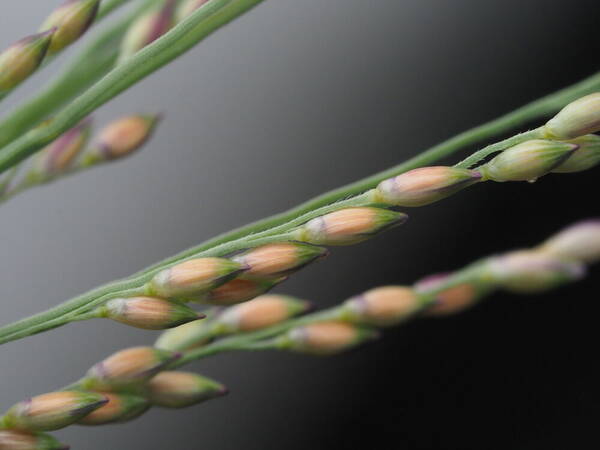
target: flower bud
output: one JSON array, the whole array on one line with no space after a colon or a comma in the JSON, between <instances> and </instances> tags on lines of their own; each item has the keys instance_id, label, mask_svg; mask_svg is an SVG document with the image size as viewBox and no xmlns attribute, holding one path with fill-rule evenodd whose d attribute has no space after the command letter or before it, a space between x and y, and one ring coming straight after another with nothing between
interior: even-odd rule
<instances>
[{"instance_id":1,"label":"flower bud","mask_svg":"<svg viewBox=\"0 0 600 450\"><path fill-rule=\"evenodd\" d=\"M234 261L222 258L198 258L185 261L163 270L154 276L149 285L149 293L167 298L174 297L180 297L185 298L203 293L223 284L237 276L245 270L245 267Z\"/></svg>"},{"instance_id":2,"label":"flower bud","mask_svg":"<svg viewBox=\"0 0 600 450\"><path fill-rule=\"evenodd\" d=\"M202 346L209 342L213 339L213 329L210 325L210 321L194 321L166 331L161 334L155 343L155 347L160 349L172 351L181 351L188 350Z\"/></svg>"},{"instance_id":3,"label":"flower bud","mask_svg":"<svg viewBox=\"0 0 600 450\"><path fill-rule=\"evenodd\" d=\"M194 11L198 9L210 0L184 0L178 9L177 14L177 20L178 22L183 20L193 13Z\"/></svg>"},{"instance_id":4,"label":"flower bud","mask_svg":"<svg viewBox=\"0 0 600 450\"><path fill-rule=\"evenodd\" d=\"M53 35L57 29L51 29L51 30L24 38L17 42L7 49L0 53L0 94L10 91L26 79L37 70L44 58L48 50Z\"/></svg>"},{"instance_id":5,"label":"flower bud","mask_svg":"<svg viewBox=\"0 0 600 450\"><path fill-rule=\"evenodd\" d=\"M585 171L597 165L600 161L600 136L594 135L587 135L574 139L568 142L578 145L579 147L567 160L552 170L555 173L569 173Z\"/></svg>"},{"instance_id":6,"label":"flower bud","mask_svg":"<svg viewBox=\"0 0 600 450\"><path fill-rule=\"evenodd\" d=\"M177 0L164 0L161 6L141 16L131 25L122 42L119 60L123 61L159 38L170 30L174 24L174 17Z\"/></svg>"},{"instance_id":7,"label":"flower bud","mask_svg":"<svg viewBox=\"0 0 600 450\"><path fill-rule=\"evenodd\" d=\"M318 355L329 355L339 353L359 345L364 342L376 338L379 334L376 330L360 327L344 322L330 321L332 322L319 322L291 329L285 335L281 337L279 342L280 348L297 352Z\"/></svg>"},{"instance_id":8,"label":"flower bud","mask_svg":"<svg viewBox=\"0 0 600 450\"><path fill-rule=\"evenodd\" d=\"M135 385L147 381L170 364L181 357L181 353L175 353L157 349L150 347L133 347L116 353L91 368L82 383L85 388L92 389L109 389L113 387L121 387Z\"/></svg>"},{"instance_id":9,"label":"flower bud","mask_svg":"<svg viewBox=\"0 0 600 450\"><path fill-rule=\"evenodd\" d=\"M222 306L232 305L250 300L269 291L273 288L287 279L287 277L282 277L275 279L265 279L265 280L240 277L232 280L204 294L195 298L194 301L207 304Z\"/></svg>"},{"instance_id":10,"label":"flower bud","mask_svg":"<svg viewBox=\"0 0 600 450\"><path fill-rule=\"evenodd\" d=\"M92 146L92 149L86 156L88 163L94 163L100 161L114 160L128 156L141 147L152 135L162 116L157 114L155 115L134 115L121 118L111 123L102 130Z\"/></svg>"},{"instance_id":11,"label":"flower bud","mask_svg":"<svg viewBox=\"0 0 600 450\"><path fill-rule=\"evenodd\" d=\"M558 259L546 254L533 251L516 251L501 256L490 258L488 265L488 269L494 281L501 287L506 290L517 293L531 293L542 292L556 287L562 284L580 279L585 275L585 267L580 263Z\"/></svg>"},{"instance_id":12,"label":"flower bud","mask_svg":"<svg viewBox=\"0 0 600 450\"><path fill-rule=\"evenodd\" d=\"M545 124L545 130L548 137L555 139L572 139L583 135L600 131L600 92L596 92L578 99L568 104L549 121Z\"/></svg>"},{"instance_id":13,"label":"flower bud","mask_svg":"<svg viewBox=\"0 0 600 450\"><path fill-rule=\"evenodd\" d=\"M58 175L68 169L88 142L91 130L91 120L85 120L70 130L65 133L41 151L36 157L30 176L35 177L47 178Z\"/></svg>"},{"instance_id":14,"label":"flower bud","mask_svg":"<svg viewBox=\"0 0 600 450\"><path fill-rule=\"evenodd\" d=\"M397 286L386 286L370 290L360 295L347 300L343 305L346 315L350 321L369 325L380 326L388 326L397 324L410 318L421 309L421 303L419 297L412 288Z\"/></svg>"},{"instance_id":15,"label":"flower bud","mask_svg":"<svg viewBox=\"0 0 600 450\"><path fill-rule=\"evenodd\" d=\"M485 179L490 179L497 182L512 181L534 181L538 178L548 173L565 162L579 147L578 144L536 139L527 141L510 148L504 151L495 157L489 162L479 168Z\"/></svg>"},{"instance_id":16,"label":"flower bud","mask_svg":"<svg viewBox=\"0 0 600 450\"><path fill-rule=\"evenodd\" d=\"M245 276L265 277L280 276L289 274L297 270L319 258L326 256L328 254L328 250L322 247L306 244L294 242L283 242L264 245L247 251L232 258L235 261L248 267Z\"/></svg>"},{"instance_id":17,"label":"flower bud","mask_svg":"<svg viewBox=\"0 0 600 450\"><path fill-rule=\"evenodd\" d=\"M178 302L152 297L134 297L132 298L119 298L108 301L101 309L102 315L118 322L138 328L156 330L171 328L206 317L196 312L187 306Z\"/></svg>"},{"instance_id":18,"label":"flower bud","mask_svg":"<svg viewBox=\"0 0 600 450\"><path fill-rule=\"evenodd\" d=\"M62 444L52 437L44 434L31 434L13 430L0 430L0 450L67 450L70 448Z\"/></svg>"},{"instance_id":19,"label":"flower bud","mask_svg":"<svg viewBox=\"0 0 600 450\"><path fill-rule=\"evenodd\" d=\"M378 185L374 193L374 201L391 205L412 207L423 206L435 202L451 195L471 185L481 181L481 175L478 171L442 166L418 168L389 179L385 180Z\"/></svg>"},{"instance_id":20,"label":"flower bud","mask_svg":"<svg viewBox=\"0 0 600 450\"><path fill-rule=\"evenodd\" d=\"M82 36L86 32L93 22L98 11L100 0L67 0L49 16L43 24L40 30L44 31L52 28L56 28L56 32L50 45L49 52L55 53L70 45Z\"/></svg>"},{"instance_id":21,"label":"flower bud","mask_svg":"<svg viewBox=\"0 0 600 450\"><path fill-rule=\"evenodd\" d=\"M307 311L312 306L308 302L291 297L282 295L264 295L244 303L228 308L219 316L215 319L214 326L219 330L219 334L224 334L253 331L269 327L282 322Z\"/></svg>"},{"instance_id":22,"label":"flower bud","mask_svg":"<svg viewBox=\"0 0 600 450\"><path fill-rule=\"evenodd\" d=\"M103 425L113 423L123 423L134 419L140 416L150 408L150 402L146 399L139 396L126 394L102 393L109 401L77 422L81 425Z\"/></svg>"},{"instance_id":23,"label":"flower bud","mask_svg":"<svg viewBox=\"0 0 600 450\"><path fill-rule=\"evenodd\" d=\"M453 314L464 311L475 304L483 294L483 290L470 283L460 283L447 288L439 292L435 296L435 302L424 311L424 315L429 316L444 316ZM425 278L415 284L415 290L425 294L430 291L435 290L447 280L449 274L436 274Z\"/></svg>"},{"instance_id":24,"label":"flower bud","mask_svg":"<svg viewBox=\"0 0 600 450\"><path fill-rule=\"evenodd\" d=\"M50 431L60 429L75 423L83 417L105 404L108 400L104 395L92 392L76 391L63 391L44 394L16 404L6 414L2 419L4 427L30 431Z\"/></svg>"},{"instance_id":25,"label":"flower bud","mask_svg":"<svg viewBox=\"0 0 600 450\"><path fill-rule=\"evenodd\" d=\"M154 405L167 408L181 408L188 407L215 398L225 395L228 391L226 387L219 383L208 378L192 373L173 371L167 371L159 374L148 383L149 398Z\"/></svg>"},{"instance_id":26,"label":"flower bud","mask_svg":"<svg viewBox=\"0 0 600 450\"><path fill-rule=\"evenodd\" d=\"M408 216L405 214L384 209L368 207L353 207L339 210L311 220L297 229L294 233L294 238L301 241L319 245L347 245L356 243L366 240L379 233L402 224L407 220Z\"/></svg>"},{"instance_id":27,"label":"flower bud","mask_svg":"<svg viewBox=\"0 0 600 450\"><path fill-rule=\"evenodd\" d=\"M562 259L571 260L587 263L593 263L600 260L600 219L591 219L576 223L552 236L537 249L545 254Z\"/></svg>"}]
</instances>

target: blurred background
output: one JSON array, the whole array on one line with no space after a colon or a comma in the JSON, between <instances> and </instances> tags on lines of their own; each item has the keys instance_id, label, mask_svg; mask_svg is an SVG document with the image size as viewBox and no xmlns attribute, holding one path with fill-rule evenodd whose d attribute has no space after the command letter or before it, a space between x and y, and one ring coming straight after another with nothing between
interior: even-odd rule
<instances>
[{"instance_id":1,"label":"blurred background","mask_svg":"<svg viewBox=\"0 0 600 450\"><path fill-rule=\"evenodd\" d=\"M130 112L163 111L167 116L151 144L131 159L28 192L0 208L0 280L1 322L7 323L42 310L107 281L127 275L219 233L288 208L322 192L396 164L445 139L598 71L598 4L594 1L375 0L270 0L209 38L195 49L120 97L95 114L98 125ZM230 354L204 360L192 368L228 384L231 395L192 409L177 411L156 410L127 425L96 428L72 427L56 434L78 450L196 448L222 450L387 448L420 449L536 449L591 448L598 440L596 428L600 411L600 366L597 361L598 269L582 282L536 298L497 294L473 310L453 318L420 320L387 332L380 341L344 355L326 358L274 353ZM406 225L360 245L336 249L330 258L305 270L277 289L328 306L376 285L410 283L430 273L458 268L483 255L536 243L564 225L598 213L598 171L545 177L536 183L485 183L431 206L409 211L411 219ZM90 365L122 347L153 342L157 335L101 320L73 325L0 347L0 406L3 410L19 400L60 387L79 377ZM4 47L36 28L56 2L26 0L4 4L0 20L0 41ZM61 64L55 64L2 105L7 113Z\"/></svg>"}]
</instances>

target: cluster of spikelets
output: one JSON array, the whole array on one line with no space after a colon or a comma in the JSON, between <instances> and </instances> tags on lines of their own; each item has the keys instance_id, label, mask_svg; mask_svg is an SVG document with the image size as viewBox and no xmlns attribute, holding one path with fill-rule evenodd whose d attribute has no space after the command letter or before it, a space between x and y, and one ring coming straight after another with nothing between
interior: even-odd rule
<instances>
[{"instance_id":1,"label":"cluster of spikelets","mask_svg":"<svg viewBox=\"0 0 600 450\"><path fill-rule=\"evenodd\" d=\"M88 119L82 122L53 142L30 159L28 167L23 170L19 167L13 169L0 183L0 201L7 200L26 189L46 183L76 172L98 166L100 164L126 157L142 146L150 137L160 119L160 115L130 115L113 121L103 128L94 139L90 139L92 134L92 120Z\"/></svg>"},{"instance_id":2,"label":"cluster of spikelets","mask_svg":"<svg viewBox=\"0 0 600 450\"><path fill-rule=\"evenodd\" d=\"M584 275L586 265L600 260L600 220L590 220L569 227L533 249L520 250L485 258L457 272L428 277L411 286L388 286L376 288L349 299L338 306L298 318L294 317L308 311L310 305L305 301L282 295L264 295L245 303L215 310L206 321L193 323L165 332L158 340L155 347L135 347L118 352L93 366L82 379L60 391L44 394L16 404L0 420L0 449L45 450L66 448L44 432L55 430L74 424L87 425L100 425L134 420L152 407L177 408L188 407L225 394L228 390L219 383L199 375L172 370L193 359L194 353L238 337L228 349L252 349L252 342L269 344L253 348L269 348L318 355L331 355L350 349L377 336L378 329L397 325L415 317L448 315L462 311L496 290L525 294L542 292L579 279ZM263 268L274 263L265 260L256 266Z\"/></svg>"},{"instance_id":3,"label":"cluster of spikelets","mask_svg":"<svg viewBox=\"0 0 600 450\"><path fill-rule=\"evenodd\" d=\"M47 58L56 54L76 41L86 32L93 23L98 13L101 0L66 0L62 5L51 13L43 23L39 33L21 39L0 54L0 95L10 92L35 72ZM163 35L197 9L209 0L185 0L177 8L178 0L164 0L155 8L138 18L130 28L121 45L120 61L126 59Z\"/></svg>"}]
</instances>

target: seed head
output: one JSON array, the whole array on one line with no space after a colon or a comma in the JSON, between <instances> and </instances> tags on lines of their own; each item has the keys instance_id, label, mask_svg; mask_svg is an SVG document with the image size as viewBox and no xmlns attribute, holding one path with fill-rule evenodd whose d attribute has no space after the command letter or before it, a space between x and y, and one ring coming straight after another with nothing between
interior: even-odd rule
<instances>
[{"instance_id":1,"label":"seed head","mask_svg":"<svg viewBox=\"0 0 600 450\"><path fill-rule=\"evenodd\" d=\"M91 120L85 120L68 131L50 144L37 155L31 174L31 176L45 178L50 178L66 171L71 165L88 142L91 130Z\"/></svg>"},{"instance_id":2,"label":"seed head","mask_svg":"<svg viewBox=\"0 0 600 450\"><path fill-rule=\"evenodd\" d=\"M364 207L354 207L339 210L311 220L295 231L295 239L312 244L323 245L347 245L356 243L366 240L379 233L404 223L409 217L405 214L380 208Z\"/></svg>"},{"instance_id":3,"label":"seed head","mask_svg":"<svg viewBox=\"0 0 600 450\"><path fill-rule=\"evenodd\" d=\"M102 393L108 399L107 403L89 414L77 422L81 425L103 425L113 423L123 423L134 419L140 416L150 408L150 402L146 399L139 396L126 394L108 393Z\"/></svg>"},{"instance_id":4,"label":"seed head","mask_svg":"<svg viewBox=\"0 0 600 450\"><path fill-rule=\"evenodd\" d=\"M48 435L39 433L33 434L8 429L6 430L0 430L0 450L67 450L70 448L62 444L52 437Z\"/></svg>"},{"instance_id":5,"label":"seed head","mask_svg":"<svg viewBox=\"0 0 600 450\"><path fill-rule=\"evenodd\" d=\"M181 357L181 353L175 353L150 347L133 347L116 353L91 368L82 383L87 389L110 389L114 387L121 387L134 386L147 381L170 364Z\"/></svg>"},{"instance_id":6,"label":"seed head","mask_svg":"<svg viewBox=\"0 0 600 450\"><path fill-rule=\"evenodd\" d=\"M428 316L444 316L453 314L464 311L476 303L480 296L479 290L475 285L468 283L461 283L443 290L437 293L435 299L435 303L428 307L424 314ZM427 277L415 284L415 291L426 293L429 291L434 290L448 279L449 274L436 274Z\"/></svg>"},{"instance_id":7,"label":"seed head","mask_svg":"<svg viewBox=\"0 0 600 450\"><path fill-rule=\"evenodd\" d=\"M181 4L177 11L177 20L178 22L183 20L193 13L196 10L211 0L184 0Z\"/></svg>"},{"instance_id":8,"label":"seed head","mask_svg":"<svg viewBox=\"0 0 600 450\"><path fill-rule=\"evenodd\" d=\"M343 307L347 314L350 321L363 324L377 326L388 326L396 324L408 319L420 310L420 303L419 298L413 289L407 287L397 286L386 286L373 289L350 299L345 302Z\"/></svg>"},{"instance_id":9,"label":"seed head","mask_svg":"<svg viewBox=\"0 0 600 450\"><path fill-rule=\"evenodd\" d=\"M236 277L247 268L232 260L221 258L198 258L185 261L163 270L154 276L150 284L149 289L152 294L168 298L176 297L187 298L201 294L217 287Z\"/></svg>"},{"instance_id":10,"label":"seed head","mask_svg":"<svg viewBox=\"0 0 600 450\"><path fill-rule=\"evenodd\" d=\"M594 135L586 135L567 142L578 145L579 147L567 160L552 170L555 173L569 173L585 171L597 165L600 161L600 136Z\"/></svg>"},{"instance_id":11,"label":"seed head","mask_svg":"<svg viewBox=\"0 0 600 450\"><path fill-rule=\"evenodd\" d=\"M326 256L328 252L325 248L313 245L295 242L283 242L264 245L247 251L232 258L235 261L250 268L245 273L246 276L262 277L260 278L287 275L297 270L319 258Z\"/></svg>"},{"instance_id":12,"label":"seed head","mask_svg":"<svg viewBox=\"0 0 600 450\"><path fill-rule=\"evenodd\" d=\"M200 319L204 317L185 305L179 302L153 297L134 297L132 298L119 298L108 301L101 309L104 315L111 319L137 328L158 330L176 327L182 324Z\"/></svg>"},{"instance_id":13,"label":"seed head","mask_svg":"<svg viewBox=\"0 0 600 450\"><path fill-rule=\"evenodd\" d=\"M26 79L37 70L47 53L53 35L57 29L51 29L51 30L24 38L14 44L0 54L0 94L10 91Z\"/></svg>"},{"instance_id":14,"label":"seed head","mask_svg":"<svg viewBox=\"0 0 600 450\"><path fill-rule=\"evenodd\" d=\"M164 0L161 6L141 16L131 25L122 42L119 60L124 61L169 31L175 23L174 16L177 0Z\"/></svg>"},{"instance_id":15,"label":"seed head","mask_svg":"<svg viewBox=\"0 0 600 450\"><path fill-rule=\"evenodd\" d=\"M161 373L152 379L148 384L149 398L154 405L167 408L185 408L215 398L225 395L228 391L226 387L219 383L210 379L193 373L173 371L167 371Z\"/></svg>"},{"instance_id":16,"label":"seed head","mask_svg":"<svg viewBox=\"0 0 600 450\"><path fill-rule=\"evenodd\" d=\"M282 277L275 279L258 279L239 277L228 282L196 298L195 301L202 303L220 306L226 306L244 302L253 299L258 296L264 294L287 279L287 277Z\"/></svg>"},{"instance_id":17,"label":"seed head","mask_svg":"<svg viewBox=\"0 0 600 450\"><path fill-rule=\"evenodd\" d=\"M291 329L287 334L280 338L280 348L298 352L319 355L329 355L339 353L359 345L364 342L378 337L378 332L369 328L364 328L345 322L329 321L331 322L319 322Z\"/></svg>"},{"instance_id":18,"label":"seed head","mask_svg":"<svg viewBox=\"0 0 600 450\"><path fill-rule=\"evenodd\" d=\"M572 139L583 135L600 131L600 92L596 92L578 99L568 104L551 119L545 126L545 131L547 136L553 139Z\"/></svg>"},{"instance_id":19,"label":"seed head","mask_svg":"<svg viewBox=\"0 0 600 450\"><path fill-rule=\"evenodd\" d=\"M578 144L536 139L527 141L510 148L496 156L488 163L479 168L484 177L498 182L511 181L532 181L548 173L565 162L579 148Z\"/></svg>"},{"instance_id":20,"label":"seed head","mask_svg":"<svg viewBox=\"0 0 600 450\"><path fill-rule=\"evenodd\" d=\"M63 391L44 394L16 404L7 413L3 418L3 423L5 427L26 431L50 431L60 429L71 425L108 402L107 398L103 395L98 393L82 391Z\"/></svg>"},{"instance_id":21,"label":"seed head","mask_svg":"<svg viewBox=\"0 0 600 450\"><path fill-rule=\"evenodd\" d=\"M276 295L264 295L256 298L245 303L228 308L219 316L215 319L215 325L223 334L254 331L272 326L307 311L311 307L308 302L291 297L290 296Z\"/></svg>"},{"instance_id":22,"label":"seed head","mask_svg":"<svg viewBox=\"0 0 600 450\"><path fill-rule=\"evenodd\" d=\"M546 291L565 283L575 281L582 278L585 273L585 266L577 262L562 260L540 252L530 251L517 251L491 258L488 264L488 269L495 282L505 290L518 293L533 293Z\"/></svg>"},{"instance_id":23,"label":"seed head","mask_svg":"<svg viewBox=\"0 0 600 450\"><path fill-rule=\"evenodd\" d=\"M153 115L134 115L121 118L107 125L100 133L98 137L92 145L92 149L87 156L89 162L103 161L119 159L130 155L149 140L161 119L162 115L157 114Z\"/></svg>"},{"instance_id":24,"label":"seed head","mask_svg":"<svg viewBox=\"0 0 600 450\"><path fill-rule=\"evenodd\" d=\"M434 166L415 169L380 183L374 191L374 201L391 205L413 207L422 206L435 202L451 195L471 185L481 181L481 175L478 171L442 166Z\"/></svg>"},{"instance_id":25,"label":"seed head","mask_svg":"<svg viewBox=\"0 0 600 450\"><path fill-rule=\"evenodd\" d=\"M81 37L86 32L93 22L97 14L100 2L100 0L66 0L62 5L55 10L51 14L41 26L40 31L45 31L52 28L56 28L56 32L50 45L49 53L55 53L70 45Z\"/></svg>"},{"instance_id":26,"label":"seed head","mask_svg":"<svg viewBox=\"0 0 600 450\"><path fill-rule=\"evenodd\" d=\"M600 219L590 219L574 224L552 236L537 249L543 253L554 257L586 263L593 263L600 260Z\"/></svg>"}]
</instances>

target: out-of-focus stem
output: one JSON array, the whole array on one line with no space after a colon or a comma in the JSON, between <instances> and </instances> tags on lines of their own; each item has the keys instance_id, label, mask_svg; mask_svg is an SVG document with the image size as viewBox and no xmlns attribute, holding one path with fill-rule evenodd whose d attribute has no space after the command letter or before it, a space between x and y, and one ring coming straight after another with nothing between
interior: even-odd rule
<instances>
[{"instance_id":1,"label":"out-of-focus stem","mask_svg":"<svg viewBox=\"0 0 600 450\"><path fill-rule=\"evenodd\" d=\"M130 23L157 0L145 0L143 4L105 31L92 43L79 54L66 66L61 75L53 80L35 96L10 112L8 116L0 122L0 148L5 146L21 136L62 107L71 101L113 68L117 58L120 42ZM105 15L127 0L116 0L106 7L110 8Z\"/></svg>"}]
</instances>

